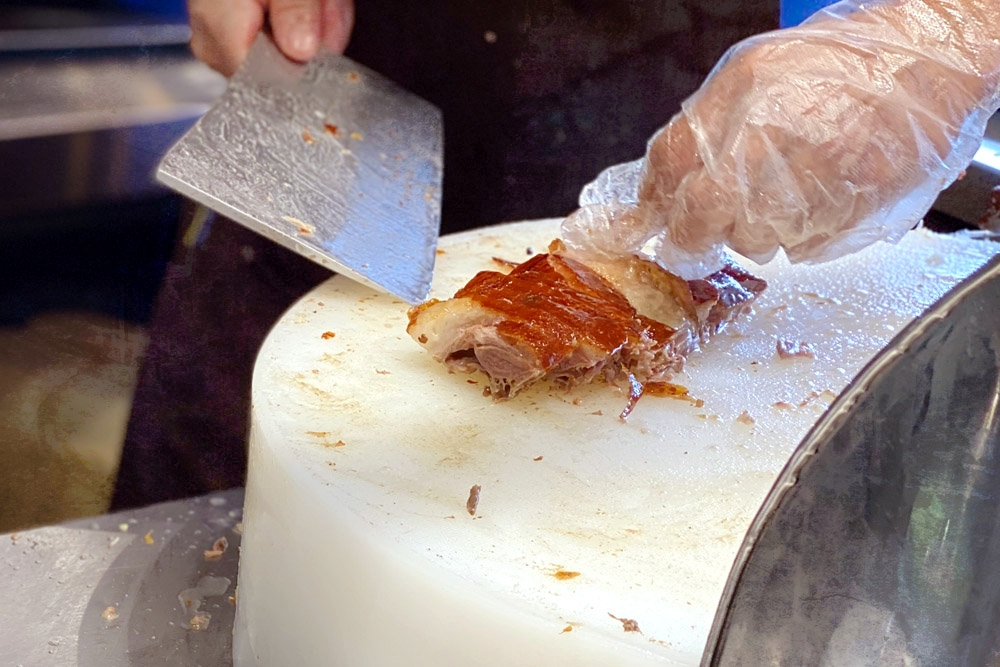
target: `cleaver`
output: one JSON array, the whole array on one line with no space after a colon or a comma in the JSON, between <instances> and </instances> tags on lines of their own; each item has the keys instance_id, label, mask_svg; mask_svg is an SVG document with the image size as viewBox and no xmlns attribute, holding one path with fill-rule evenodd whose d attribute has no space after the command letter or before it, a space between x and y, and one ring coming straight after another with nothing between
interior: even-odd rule
<instances>
[{"instance_id":1,"label":"cleaver","mask_svg":"<svg viewBox=\"0 0 1000 667\"><path fill-rule=\"evenodd\" d=\"M439 229L443 157L443 124L440 110L380 75L342 56L323 53L305 65L288 60L265 34L261 34L218 102L168 151L157 168L157 179L168 187L335 272L415 304L425 300L429 293Z\"/></svg>"}]
</instances>

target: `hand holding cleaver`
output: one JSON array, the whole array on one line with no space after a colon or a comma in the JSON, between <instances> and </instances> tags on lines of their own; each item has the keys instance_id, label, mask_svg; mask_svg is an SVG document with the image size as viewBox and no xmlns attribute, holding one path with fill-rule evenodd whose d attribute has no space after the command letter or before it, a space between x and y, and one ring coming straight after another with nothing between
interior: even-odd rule
<instances>
[{"instance_id":1,"label":"hand holding cleaver","mask_svg":"<svg viewBox=\"0 0 1000 667\"><path fill-rule=\"evenodd\" d=\"M264 33L258 37L222 97L167 153L157 169L157 178L168 187L338 273L414 304L425 300L429 292L439 228L443 157L443 124L440 110L376 73L340 55L322 53L305 65L287 59Z\"/></svg>"}]
</instances>

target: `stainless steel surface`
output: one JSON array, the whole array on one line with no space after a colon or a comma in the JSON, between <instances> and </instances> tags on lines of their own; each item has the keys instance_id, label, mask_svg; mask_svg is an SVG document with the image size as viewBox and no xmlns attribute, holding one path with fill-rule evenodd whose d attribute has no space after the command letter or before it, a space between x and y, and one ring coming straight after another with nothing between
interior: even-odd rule
<instances>
[{"instance_id":1,"label":"stainless steel surface","mask_svg":"<svg viewBox=\"0 0 1000 667\"><path fill-rule=\"evenodd\" d=\"M174 23L155 23L157 24L85 26L36 29L12 29L0 30L0 52L16 52L80 49L146 47L187 44L191 36L190 28L186 24Z\"/></svg>"},{"instance_id":2,"label":"stainless steel surface","mask_svg":"<svg viewBox=\"0 0 1000 667\"><path fill-rule=\"evenodd\" d=\"M8 535L0 535L0 606L0 665L71 667L147 667L151 665L200 665L204 667L227 667L232 664L231 654L235 591L243 497L242 489ZM204 556L221 536L228 540L228 547L218 560ZM211 615L203 629L190 626L196 612Z\"/></svg>"},{"instance_id":3,"label":"stainless steel surface","mask_svg":"<svg viewBox=\"0 0 1000 667\"><path fill-rule=\"evenodd\" d=\"M225 89L225 79L188 55L181 53L151 56L137 52L113 56L64 58L43 57L0 60L0 142L193 119L203 114Z\"/></svg>"},{"instance_id":4,"label":"stainless steel surface","mask_svg":"<svg viewBox=\"0 0 1000 667\"><path fill-rule=\"evenodd\" d=\"M428 296L439 224L443 137L440 111L378 75L340 56L324 55L303 66L287 60L266 37L261 36L223 97L165 157L157 174L161 181L216 211L341 274L416 303Z\"/></svg>"},{"instance_id":5,"label":"stainless steel surface","mask_svg":"<svg viewBox=\"0 0 1000 667\"><path fill-rule=\"evenodd\" d=\"M1000 383L1000 260L996 260L957 287L898 337L854 380L796 450L751 526L734 567L706 649L703 665L995 665L1000 655Z\"/></svg>"},{"instance_id":6,"label":"stainless steel surface","mask_svg":"<svg viewBox=\"0 0 1000 667\"><path fill-rule=\"evenodd\" d=\"M191 33L178 1L164 2L105 0L101 2L0 2L0 55L16 52L22 55L29 52L106 48L127 48L184 45L189 41Z\"/></svg>"},{"instance_id":7,"label":"stainless steel surface","mask_svg":"<svg viewBox=\"0 0 1000 667\"><path fill-rule=\"evenodd\" d=\"M45 57L0 59L0 180L5 184L0 199L0 218L64 210L69 207L117 202L167 192L152 176L163 154L225 90L225 79L184 53L135 54L70 58Z\"/></svg>"}]
</instances>

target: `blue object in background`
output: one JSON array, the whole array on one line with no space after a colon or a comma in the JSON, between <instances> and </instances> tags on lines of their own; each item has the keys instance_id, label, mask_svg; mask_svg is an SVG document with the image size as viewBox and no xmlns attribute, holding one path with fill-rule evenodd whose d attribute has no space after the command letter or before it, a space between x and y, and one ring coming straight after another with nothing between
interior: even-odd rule
<instances>
[{"instance_id":1,"label":"blue object in background","mask_svg":"<svg viewBox=\"0 0 1000 667\"><path fill-rule=\"evenodd\" d=\"M31 15L31 10L56 10L56 14L70 14L74 16L140 15L147 17L159 17L170 21L187 22L186 0L29 0L0 0L0 12L10 9L18 10L18 14ZM9 12L2 18L9 19ZM5 24L5 28L11 27Z\"/></svg>"},{"instance_id":2,"label":"blue object in background","mask_svg":"<svg viewBox=\"0 0 1000 667\"><path fill-rule=\"evenodd\" d=\"M118 4L124 9L141 12L146 14L161 16L167 18L186 19L186 2L183 0L121 0Z\"/></svg>"},{"instance_id":3,"label":"blue object in background","mask_svg":"<svg viewBox=\"0 0 1000 667\"><path fill-rule=\"evenodd\" d=\"M818 10L835 3L830 0L781 0L780 5L780 26L783 28L797 25L814 13Z\"/></svg>"}]
</instances>

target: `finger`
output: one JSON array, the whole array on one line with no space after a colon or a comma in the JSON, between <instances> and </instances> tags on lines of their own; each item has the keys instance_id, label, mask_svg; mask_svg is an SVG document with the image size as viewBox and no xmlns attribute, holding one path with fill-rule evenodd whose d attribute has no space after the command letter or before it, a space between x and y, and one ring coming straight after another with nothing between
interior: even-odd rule
<instances>
[{"instance_id":1,"label":"finger","mask_svg":"<svg viewBox=\"0 0 1000 667\"><path fill-rule=\"evenodd\" d=\"M335 53L343 53L349 41L354 22L354 5L353 0L324 0L321 27L321 45L326 49Z\"/></svg>"},{"instance_id":2,"label":"finger","mask_svg":"<svg viewBox=\"0 0 1000 667\"><path fill-rule=\"evenodd\" d=\"M647 150L647 161L639 192L639 200L655 207L671 197L685 176L694 171L701 168L702 164L697 149L695 138L686 116L682 113L676 116L650 140Z\"/></svg>"},{"instance_id":3,"label":"finger","mask_svg":"<svg viewBox=\"0 0 1000 667\"><path fill-rule=\"evenodd\" d=\"M197 58L226 76L231 76L243 61L254 39L262 28L264 21L264 8L258 0L234 0L224 3L213 0L189 0L188 8L192 33L190 48Z\"/></svg>"},{"instance_id":4,"label":"finger","mask_svg":"<svg viewBox=\"0 0 1000 667\"><path fill-rule=\"evenodd\" d=\"M304 61L311 59L317 52L320 44L321 15L322 5L321 0L272 0L269 18L275 41L283 53L293 60Z\"/></svg>"},{"instance_id":5,"label":"finger","mask_svg":"<svg viewBox=\"0 0 1000 667\"><path fill-rule=\"evenodd\" d=\"M713 179L706 169L703 168L687 173L676 189L665 218L671 242L682 249L694 253L702 253L707 251L714 245L727 240L735 224L734 211L734 203L730 194Z\"/></svg>"}]
</instances>

